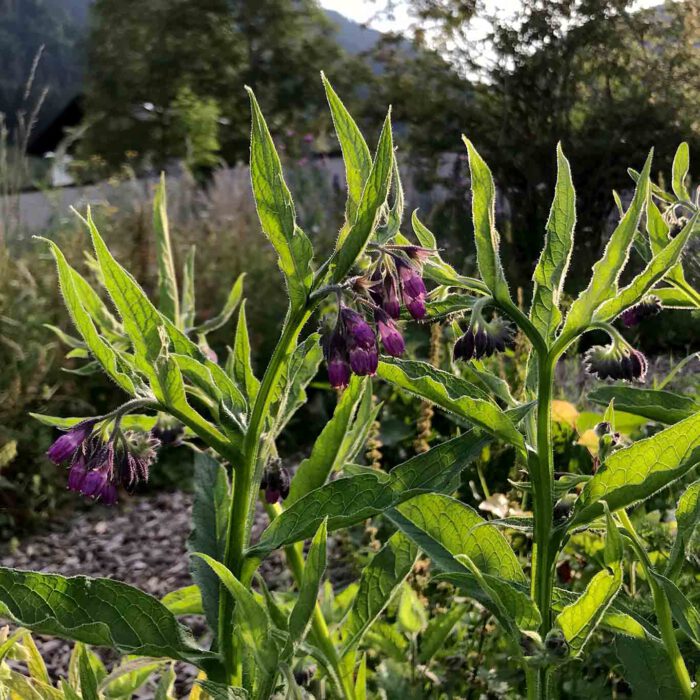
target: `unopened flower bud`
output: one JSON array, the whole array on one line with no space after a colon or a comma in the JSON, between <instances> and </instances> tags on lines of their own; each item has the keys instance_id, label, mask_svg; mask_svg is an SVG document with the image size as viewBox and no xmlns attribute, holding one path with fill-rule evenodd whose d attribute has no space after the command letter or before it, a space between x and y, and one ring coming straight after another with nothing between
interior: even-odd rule
<instances>
[{"instance_id":1,"label":"unopened flower bud","mask_svg":"<svg viewBox=\"0 0 700 700\"><path fill-rule=\"evenodd\" d=\"M96 420L86 420L74 426L67 432L61 436L52 444L47 452L49 459L57 465L68 460L73 457L79 447L89 438L95 424Z\"/></svg>"},{"instance_id":2,"label":"unopened flower bud","mask_svg":"<svg viewBox=\"0 0 700 700\"><path fill-rule=\"evenodd\" d=\"M399 357L405 352L405 343L403 338L392 318L383 309L375 309L375 319L380 337L386 353L394 357Z\"/></svg>"},{"instance_id":3,"label":"unopened flower bud","mask_svg":"<svg viewBox=\"0 0 700 700\"><path fill-rule=\"evenodd\" d=\"M654 316L660 313L661 309L661 304L658 297L651 295L646 297L640 302L634 306L627 309L621 314L621 319L626 327L631 327L637 325L643 320Z\"/></svg>"}]
</instances>

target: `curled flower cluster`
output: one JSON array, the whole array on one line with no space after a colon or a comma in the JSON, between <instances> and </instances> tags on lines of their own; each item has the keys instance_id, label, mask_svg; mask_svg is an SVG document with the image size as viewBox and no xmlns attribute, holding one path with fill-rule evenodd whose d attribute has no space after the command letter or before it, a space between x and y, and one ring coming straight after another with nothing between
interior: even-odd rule
<instances>
[{"instance_id":1,"label":"curled flower cluster","mask_svg":"<svg viewBox=\"0 0 700 700\"><path fill-rule=\"evenodd\" d=\"M512 343L513 337L512 330L509 324L500 319L496 318L489 322L485 322L481 317L477 316L472 318L469 328L456 342L453 351L454 360L469 361L473 359L479 359L490 356L497 352L502 352Z\"/></svg>"},{"instance_id":2,"label":"curled flower cluster","mask_svg":"<svg viewBox=\"0 0 700 700\"><path fill-rule=\"evenodd\" d=\"M645 319L655 316L661 312L661 303L659 298L653 295L649 295L637 304L625 310L620 317L626 327L631 327L637 325Z\"/></svg>"},{"instance_id":3,"label":"curled flower cluster","mask_svg":"<svg viewBox=\"0 0 700 700\"><path fill-rule=\"evenodd\" d=\"M337 389L345 389L353 373L359 376L373 376L377 371L379 353L378 336L384 351L390 356L399 357L405 352L405 342L396 322L400 315L402 301L413 318L422 320L426 313L425 303L427 292L421 273L421 265L431 251L415 246L388 246L382 252L382 256L367 277L356 277L350 283L361 308L366 308L372 317L376 331L363 315L340 300L337 321L333 330L324 334L322 342L331 386Z\"/></svg>"},{"instance_id":4,"label":"curled flower cluster","mask_svg":"<svg viewBox=\"0 0 700 700\"><path fill-rule=\"evenodd\" d=\"M648 364L646 357L639 351L626 345L622 346L614 342L607 346L594 346L587 351L584 360L584 365L587 371L601 379L616 379L641 382L645 381Z\"/></svg>"},{"instance_id":5,"label":"curled flower cluster","mask_svg":"<svg viewBox=\"0 0 700 700\"><path fill-rule=\"evenodd\" d=\"M288 470L282 466L280 460L273 460L265 470L259 487L265 492L265 499L267 503L272 504L276 503L280 500L286 499L289 494L290 486L290 476Z\"/></svg>"},{"instance_id":6,"label":"curled flower cluster","mask_svg":"<svg viewBox=\"0 0 700 700\"><path fill-rule=\"evenodd\" d=\"M55 441L48 450L48 457L56 464L68 464L69 468L67 486L71 490L110 506L117 502L119 485L131 491L139 482L148 480L150 465L155 461L160 441L151 434L130 431L122 432L118 427L106 442L100 435L94 435L93 430L98 419L83 422L75 426Z\"/></svg>"}]
</instances>

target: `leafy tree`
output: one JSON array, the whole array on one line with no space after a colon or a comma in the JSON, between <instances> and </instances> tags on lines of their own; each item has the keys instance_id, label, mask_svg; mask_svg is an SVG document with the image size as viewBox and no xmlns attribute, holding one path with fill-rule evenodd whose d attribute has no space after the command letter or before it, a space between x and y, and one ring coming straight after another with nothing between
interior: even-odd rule
<instances>
[{"instance_id":1,"label":"leafy tree","mask_svg":"<svg viewBox=\"0 0 700 700\"><path fill-rule=\"evenodd\" d=\"M160 167L168 158L185 156L187 145L173 125L176 117L173 108L178 94L186 88L199 99L216 101L225 128L221 133L221 153L228 161L247 156L249 123L243 85L252 85L272 108L272 127L283 123L290 129L304 117L319 111L324 96L317 86L318 71L323 68L333 73L343 54L333 39L331 26L314 1L276 0L264 3L223 0L153 0L147 4L136 0L97 0L92 10L88 52L87 116L94 123L82 147L86 154L98 154L113 166L121 163L127 150L137 150L144 161Z\"/></svg>"}]
</instances>

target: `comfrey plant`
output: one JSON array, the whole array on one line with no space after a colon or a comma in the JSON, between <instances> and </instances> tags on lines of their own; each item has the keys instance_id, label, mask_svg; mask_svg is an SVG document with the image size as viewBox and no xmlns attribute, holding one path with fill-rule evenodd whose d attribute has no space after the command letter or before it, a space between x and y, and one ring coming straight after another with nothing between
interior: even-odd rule
<instances>
[{"instance_id":1,"label":"comfrey plant","mask_svg":"<svg viewBox=\"0 0 700 700\"><path fill-rule=\"evenodd\" d=\"M81 338L69 338L77 356L92 357L130 398L101 418L44 419L68 430L51 449L50 457L67 465L69 486L87 496L110 502L146 476L160 440L183 440L195 447L195 496L191 540L193 587L173 592L160 601L117 581L0 569L0 612L30 630L115 648L124 654L186 661L200 668L199 686L212 698L268 698L280 690L299 698L298 670L312 658L331 697L365 699L368 662L359 651L366 634L405 583L421 551L431 558L439 578L452 582L496 617L526 678L530 698L548 698L554 668L580 655L598 625L624 638L628 658L664 659L659 681L677 697L691 697L691 681L676 640L677 628L697 641L697 613L674 583L697 518L697 483L681 498L677 544L664 575L657 571L624 510L691 472L700 459L700 414L691 400L624 386L613 394L624 409L671 425L647 439L622 448L615 432L613 406L598 429L600 466L594 475L560 474L553 462L551 423L554 365L588 329L607 331L611 345L590 351L586 364L600 376L642 381L647 363L612 324L623 315L627 323L643 316L647 306L698 307L698 295L684 278L680 253L697 226L697 204L685 189L688 149L682 146L674 164L673 196L650 185L651 157L637 178L636 192L585 289L564 316L559 303L573 244L575 197L568 162L558 149L559 177L529 315L512 301L501 264L494 215L495 187L489 169L469 141L475 239L481 280L461 275L440 258L435 236L413 215L414 242L402 234L403 196L387 117L374 158L349 114L324 78L327 95L345 161L348 190L345 222L331 258L316 266L311 241L299 227L274 145L252 91L251 177L262 228L277 251L290 303L277 346L260 380L253 372L243 303L231 352L223 367L212 357L205 340L212 323L194 325L193 258L188 259L179 294L169 242L163 188L157 195L155 225L159 243L160 301L157 307L108 251L88 212L87 219L100 276L120 318L113 316L96 292L51 243L66 303ZM369 375L375 375L457 416L471 428L385 473L354 463L377 416ZM453 496L462 471L493 440L511 445L530 478L517 485L532 495L532 517L489 522ZM367 565L339 615L318 604L328 533L382 515L393 532ZM305 398L304 390L325 355L331 384L342 392L333 416L292 478L280 464L275 440ZM428 320L450 319L456 331L456 372L442 371L425 362L404 359L398 318ZM554 586L554 566L571 533L584 529L605 533L604 565L580 596ZM472 362L505 349L517 327L532 345L525 394L519 402L503 382ZM637 554L655 598L656 624L633 615L616 597L622 588L624 546ZM256 572L263 558L281 548L299 591L293 600L269 591ZM175 616L203 611L215 637L209 650L198 647ZM313 314L328 297L336 300L335 321L322 333L298 339ZM505 534L517 529L529 533L533 544L529 579ZM642 270L623 287L618 282L634 246L643 259ZM251 524L260 500L271 521L256 543L251 540ZM434 627L431 647L436 650L463 608L456 607L447 623ZM242 297L240 280L216 323L225 322Z\"/></svg>"}]
</instances>

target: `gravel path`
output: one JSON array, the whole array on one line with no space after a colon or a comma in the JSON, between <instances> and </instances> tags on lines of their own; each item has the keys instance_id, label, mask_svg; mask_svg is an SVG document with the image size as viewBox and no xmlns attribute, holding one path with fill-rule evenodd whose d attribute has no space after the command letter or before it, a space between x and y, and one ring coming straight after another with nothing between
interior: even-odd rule
<instances>
[{"instance_id":1,"label":"gravel path","mask_svg":"<svg viewBox=\"0 0 700 700\"><path fill-rule=\"evenodd\" d=\"M71 576L79 574L113 578L133 585L157 597L192 583L188 568L186 545L190 524L191 496L177 491L148 496L138 496L127 499L117 507L110 509L97 505L67 522L53 525L53 531L25 539L13 552L0 557L0 565ZM54 679L66 677L71 645L63 640L36 636L37 644ZM271 589L286 588L292 584L280 553L275 553L263 562L260 571ZM329 557L331 579L338 582L347 575L347 567L338 549L338 544L331 541ZM183 620L202 644L206 645L210 638L202 617L194 616ZM191 684L194 669L178 663L178 697L183 697ZM266 515L259 509L252 537L257 538L266 524ZM152 685L138 697L145 699L154 697ZM109 664L116 656L101 651L100 655Z\"/></svg>"}]
</instances>

